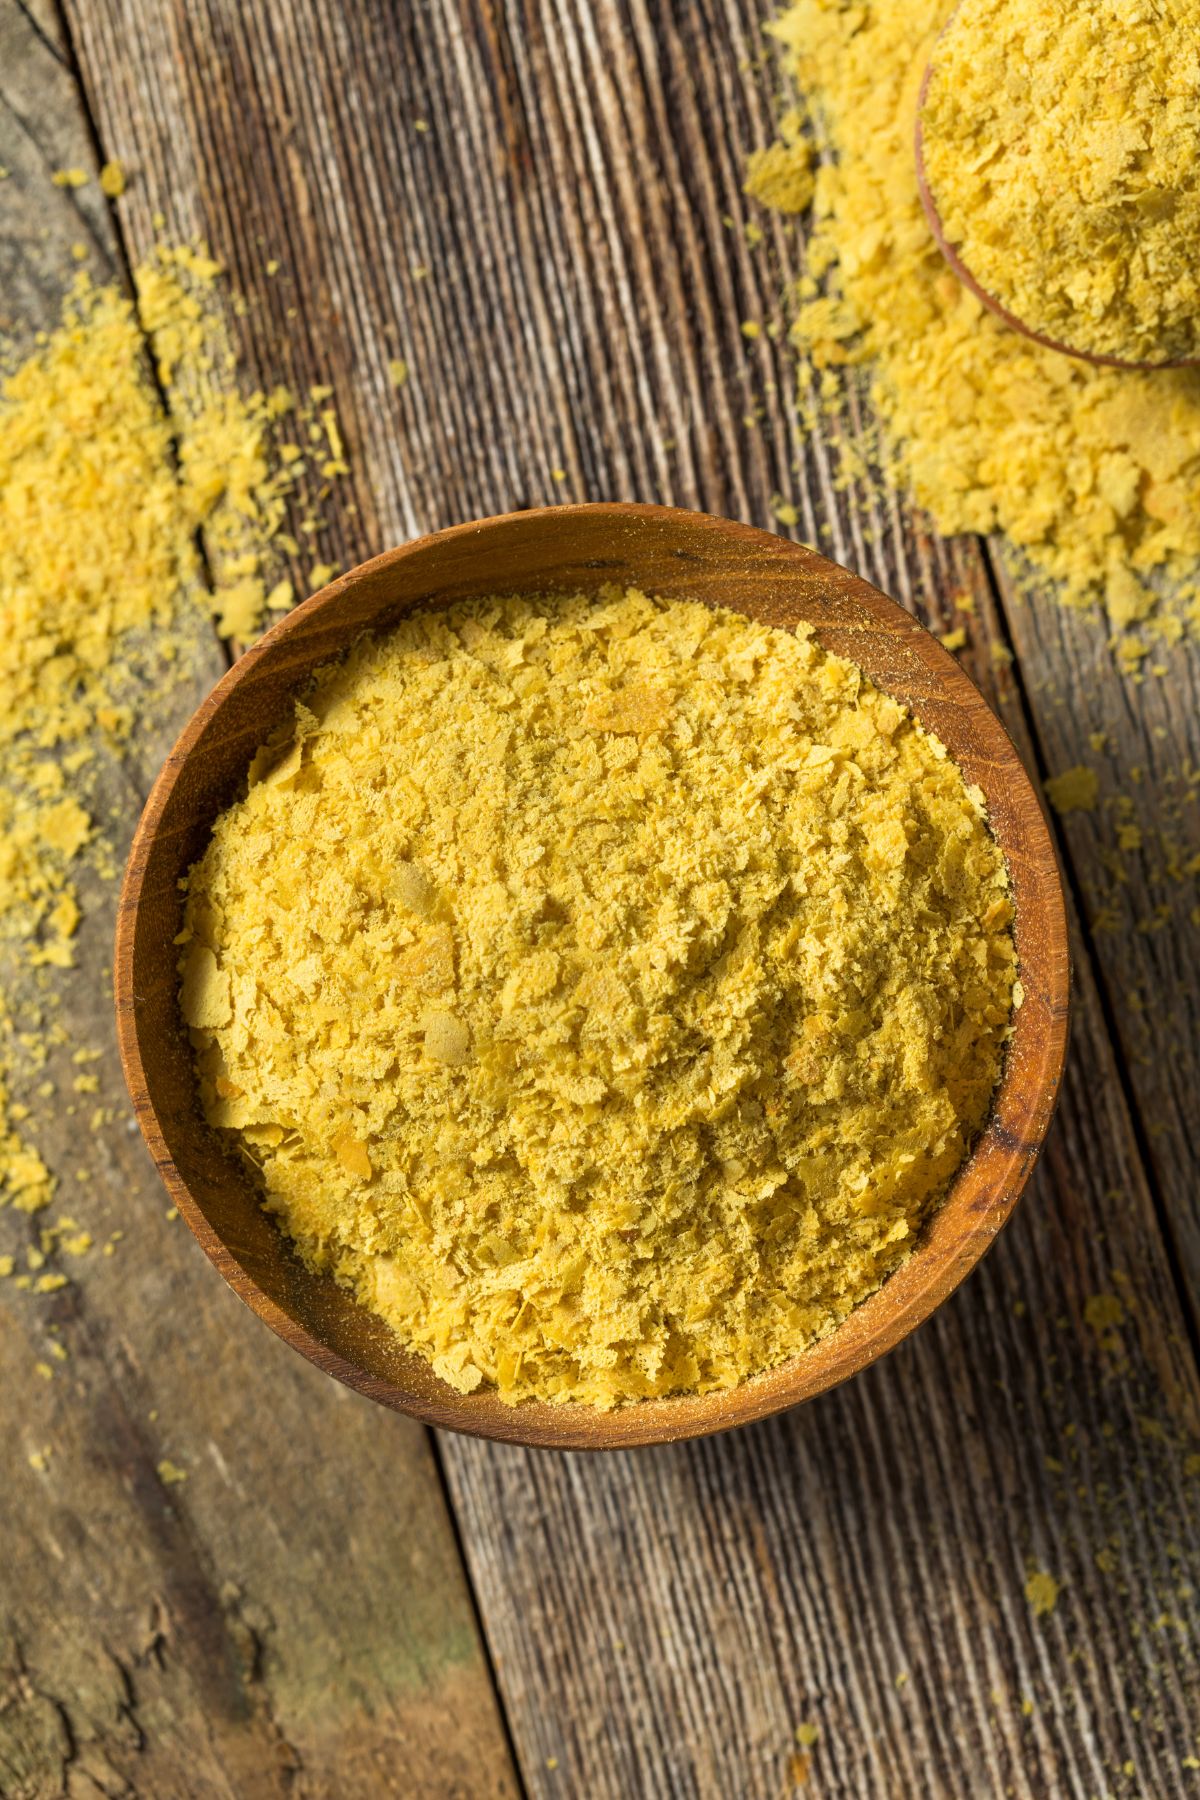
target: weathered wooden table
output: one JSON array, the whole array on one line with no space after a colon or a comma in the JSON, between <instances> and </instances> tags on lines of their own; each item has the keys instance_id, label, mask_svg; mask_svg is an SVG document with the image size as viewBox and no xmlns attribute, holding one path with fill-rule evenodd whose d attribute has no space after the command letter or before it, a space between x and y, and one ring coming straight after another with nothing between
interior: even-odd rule
<instances>
[{"instance_id":1,"label":"weathered wooden table","mask_svg":"<svg viewBox=\"0 0 1200 1800\"><path fill-rule=\"evenodd\" d=\"M740 319L777 317L796 239L767 220L764 246L746 247L743 155L771 138L775 78L754 0L62 0L4 0L0 12L0 309L26 333L55 321L72 242L85 237L93 270L117 278L160 237L205 236L251 304L236 325L251 380L336 383L358 512L340 511L326 545L342 565L438 524L563 497L659 499L768 523L775 492L799 506L798 532L901 598L936 628L967 627L965 659L1040 776L1088 759L1102 768L1102 807L1058 822L1076 929L1076 1017L1066 1097L1040 1172L993 1255L940 1315L886 1363L796 1414L720 1440L605 1459L537 1454L429 1434L339 1389L275 1341L217 1280L165 1201L126 1116L114 1057L101 1066L114 1126L83 1144L68 1117L52 1124L65 1200L81 1181L93 1230L125 1230L119 1257L89 1259L69 1288L42 1300L0 1291L5 1470L0 1497L0 1795L540 1795L1171 1796L1200 1793L1195 1304L1200 1287L1197 1163L1197 821L1200 657L1173 650L1167 676L1134 687L1116 671L1100 625L1017 590L998 544L935 541L905 509L835 485L829 447L799 431L786 344L742 339ZM167 735L224 666L201 626L174 720L139 742L112 785L113 830L126 840ZM105 983L114 892L93 893L67 1003L88 1040L112 1043ZM135 176L122 200L48 188L49 170L114 157ZM51 1321L71 1354L51 1383L31 1378ZM1039 1613L1025 1591L1034 1570L1061 1584L1056 1605ZM1139 825L1142 847L1113 862L1118 823ZM164 1457L188 1468L188 1481L165 1488L154 1471ZM393 392L386 364L401 355L412 375ZM46 1440L55 1456L40 1474L25 1453Z\"/></svg>"}]
</instances>

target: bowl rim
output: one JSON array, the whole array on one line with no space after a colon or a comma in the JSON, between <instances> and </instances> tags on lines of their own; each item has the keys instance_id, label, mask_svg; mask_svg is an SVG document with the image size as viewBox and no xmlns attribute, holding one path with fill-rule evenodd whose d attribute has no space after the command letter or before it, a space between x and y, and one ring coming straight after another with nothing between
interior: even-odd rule
<instances>
[{"instance_id":1,"label":"bowl rim","mask_svg":"<svg viewBox=\"0 0 1200 1800\"><path fill-rule=\"evenodd\" d=\"M222 1277L265 1324L317 1367L360 1393L433 1426L531 1447L562 1449L625 1449L709 1435L759 1420L819 1395L888 1353L934 1312L976 1266L1010 1215L1042 1148L1060 1094L1069 1031L1070 963L1062 879L1046 814L1007 731L963 669L911 613L855 573L778 534L706 513L647 504L598 502L528 509L467 521L417 538L358 565L292 609L239 658L200 703L182 730L153 784L130 846L118 905L114 965L117 1036L123 1071L140 1129L173 1203ZM1013 1036L989 1118L932 1219L942 1217L986 1156L985 1192L971 1203L958 1236L940 1248L941 1263L929 1267L925 1229L907 1261L837 1327L796 1356L725 1391L632 1402L607 1411L575 1402L505 1404L489 1389L462 1397L427 1371L412 1386L379 1375L344 1356L264 1290L209 1220L174 1158L155 1104L133 975L134 939L150 854L165 810L198 739L249 673L284 648L298 630L342 597L433 548L455 544L488 555L487 538L499 529L537 530L540 522L583 515L604 515L616 526L675 523L792 562L819 582L834 583L886 630L920 634L920 655L944 693L966 709L982 730L1023 819L1019 878L999 833L1012 881L1020 939L1023 893L1035 890L1044 981L1038 1034L1023 1026L1024 1005L1015 1013ZM1031 1109L1020 1128L1003 1115L1018 1058Z\"/></svg>"}]
</instances>

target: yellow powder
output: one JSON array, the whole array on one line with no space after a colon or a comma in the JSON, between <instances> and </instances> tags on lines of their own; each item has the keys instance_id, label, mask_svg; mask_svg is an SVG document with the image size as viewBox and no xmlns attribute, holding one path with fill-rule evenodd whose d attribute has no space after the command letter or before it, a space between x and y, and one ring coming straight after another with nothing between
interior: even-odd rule
<instances>
[{"instance_id":1,"label":"yellow powder","mask_svg":"<svg viewBox=\"0 0 1200 1800\"><path fill-rule=\"evenodd\" d=\"M290 489L302 478L303 460L287 462L274 448L274 423L292 408L280 393L243 397L230 388L229 350L220 320L217 267L201 250L163 247L136 275L140 311L115 288L95 288L83 274L67 292L60 328L39 339L38 348L19 362L15 351L0 344L0 1202L39 1211L51 1199L54 1178L19 1130L8 1090L16 1063L25 1071L45 1053L38 1034L15 1031L14 1020L43 971L71 966L81 913L72 872L82 856L111 878L117 871L100 832L91 787L98 748L110 747L130 732L137 707L146 706L137 670L151 666L160 686L174 642L169 629L188 609L212 609L224 630L253 631L265 597L265 580ZM215 591L205 588L196 532L204 531ZM148 337L167 397L169 412L149 379ZM106 193L118 192L112 164L101 177ZM272 606L291 589L285 582L272 590Z\"/></svg>"},{"instance_id":2,"label":"yellow powder","mask_svg":"<svg viewBox=\"0 0 1200 1800\"><path fill-rule=\"evenodd\" d=\"M1099 1335L1121 1326L1125 1318L1125 1308L1119 1296L1106 1293L1098 1293L1089 1297L1085 1304L1084 1315L1087 1324Z\"/></svg>"},{"instance_id":3,"label":"yellow powder","mask_svg":"<svg viewBox=\"0 0 1200 1800\"><path fill-rule=\"evenodd\" d=\"M0 1068L0 1203L8 1202L20 1211L35 1213L50 1204L54 1190L54 1179L40 1155L21 1136L15 1128L12 1105L4 1073ZM7 1272L12 1273L10 1260Z\"/></svg>"},{"instance_id":4,"label":"yellow powder","mask_svg":"<svg viewBox=\"0 0 1200 1800\"><path fill-rule=\"evenodd\" d=\"M1098 802L1099 779L1095 770L1083 765L1077 765L1045 781L1045 792L1050 803L1060 815L1076 811L1094 811Z\"/></svg>"},{"instance_id":5,"label":"yellow powder","mask_svg":"<svg viewBox=\"0 0 1200 1800\"><path fill-rule=\"evenodd\" d=\"M167 415L146 376L140 321L127 298L79 277L67 298L62 327L9 375L0 392L0 661L6 704L0 712L0 933L28 939L32 961L69 964L78 909L64 888L67 867L94 834L88 811L65 787L62 752L96 737L123 737L133 718L125 700L134 633L169 625L184 594L190 604L206 602L194 537L204 527L218 557L223 546L242 553L211 601L226 626L251 631L261 607L259 568L281 514L286 478L270 469L264 429L266 402L212 391ZM203 305L167 252L139 274L139 288L150 297L148 325L171 350L163 372L173 378L191 333L202 332ZM245 564L245 541L254 535L253 572Z\"/></svg>"},{"instance_id":6,"label":"yellow powder","mask_svg":"<svg viewBox=\"0 0 1200 1800\"><path fill-rule=\"evenodd\" d=\"M127 183L124 167L118 160L112 160L104 164L100 171L98 180L101 190L107 197L117 199L124 193Z\"/></svg>"},{"instance_id":7,"label":"yellow powder","mask_svg":"<svg viewBox=\"0 0 1200 1800\"><path fill-rule=\"evenodd\" d=\"M252 762L247 793L222 818L189 881L180 971L205 1112L260 1172L265 1199L312 1268L333 1273L460 1391L491 1382L510 1403L532 1395L604 1406L655 1394L730 1387L829 1332L901 1262L983 1121L1001 1062L1015 975L1007 874L973 791L942 749L855 667L794 636L728 614L609 589L599 599L483 601L413 618L326 671Z\"/></svg>"},{"instance_id":8,"label":"yellow powder","mask_svg":"<svg viewBox=\"0 0 1200 1800\"><path fill-rule=\"evenodd\" d=\"M204 531L206 557L217 582L211 603L221 636L252 637L277 596L278 550L285 547L288 503L304 479L339 477L347 472L333 409L325 406L318 428L316 406L330 399L331 388L314 389L310 405L300 405L286 387L243 394L226 379L234 360L221 310L212 291L223 271L203 250L185 246L161 247L135 273L140 323L149 332L161 384L168 393L177 430L181 497ZM334 460L293 454L278 439L282 420L328 438L336 453Z\"/></svg>"},{"instance_id":9,"label":"yellow powder","mask_svg":"<svg viewBox=\"0 0 1200 1800\"><path fill-rule=\"evenodd\" d=\"M980 285L1025 324L1054 340L1094 354L1157 362L1193 356L1200 350L1200 292L1196 258L1200 237L1200 7L1195 0L964 0L935 50L922 127L927 177L946 235Z\"/></svg>"},{"instance_id":10,"label":"yellow powder","mask_svg":"<svg viewBox=\"0 0 1200 1800\"><path fill-rule=\"evenodd\" d=\"M1047 1571L1035 1569L1029 1576L1025 1585L1025 1594L1036 1618L1051 1613L1057 1602L1060 1590L1060 1585L1056 1578Z\"/></svg>"},{"instance_id":11,"label":"yellow powder","mask_svg":"<svg viewBox=\"0 0 1200 1800\"><path fill-rule=\"evenodd\" d=\"M815 178L812 167L812 146L802 131L802 118L794 111L780 121L780 139L768 147L751 153L747 165L746 194L782 212L801 213L811 204L815 189Z\"/></svg>"},{"instance_id":12,"label":"yellow powder","mask_svg":"<svg viewBox=\"0 0 1200 1800\"><path fill-rule=\"evenodd\" d=\"M815 382L822 406L851 449L856 470L878 446L855 439L835 368L863 365L886 440L880 451L888 476L910 487L943 533L1002 531L1076 605L1103 599L1113 626L1126 633L1140 627L1172 639L1200 625L1200 372L1183 370L1140 373L1092 367L1030 343L986 310L952 274L937 248L919 203L913 143L918 89L931 50L952 9L951 0L795 0L772 28L783 44L788 69L809 101L815 128L832 158L818 173L813 225L793 336L806 365L802 392ZM1131 668L1145 646L1130 635ZM1175 586L1167 599L1155 598L1166 580Z\"/></svg>"}]
</instances>

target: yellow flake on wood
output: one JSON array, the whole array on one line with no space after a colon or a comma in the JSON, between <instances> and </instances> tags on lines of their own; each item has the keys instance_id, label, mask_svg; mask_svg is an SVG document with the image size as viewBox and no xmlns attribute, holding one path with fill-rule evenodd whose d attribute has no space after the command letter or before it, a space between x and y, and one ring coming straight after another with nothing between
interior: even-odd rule
<instances>
[{"instance_id":1,"label":"yellow flake on wood","mask_svg":"<svg viewBox=\"0 0 1200 1800\"><path fill-rule=\"evenodd\" d=\"M1054 1576L1045 1570L1035 1569L1030 1574L1025 1584L1025 1596L1036 1617L1044 1616L1054 1610L1060 1591L1060 1584Z\"/></svg>"},{"instance_id":2,"label":"yellow flake on wood","mask_svg":"<svg viewBox=\"0 0 1200 1800\"><path fill-rule=\"evenodd\" d=\"M1094 811L1098 802L1099 780L1096 770L1083 765L1077 765L1046 780L1045 791L1051 805L1060 815L1077 811Z\"/></svg>"},{"instance_id":3,"label":"yellow flake on wood","mask_svg":"<svg viewBox=\"0 0 1200 1800\"><path fill-rule=\"evenodd\" d=\"M816 188L811 144L805 137L797 136L790 143L779 141L751 153L748 159L745 194L781 212L796 214L805 211L812 202Z\"/></svg>"}]
</instances>

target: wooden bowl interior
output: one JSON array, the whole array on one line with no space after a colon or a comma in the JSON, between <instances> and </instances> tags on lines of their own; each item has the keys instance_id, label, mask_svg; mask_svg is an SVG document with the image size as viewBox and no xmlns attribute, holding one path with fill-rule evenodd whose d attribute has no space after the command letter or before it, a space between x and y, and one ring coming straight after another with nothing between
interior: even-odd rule
<instances>
[{"instance_id":1,"label":"wooden bowl interior","mask_svg":"<svg viewBox=\"0 0 1200 1800\"><path fill-rule=\"evenodd\" d=\"M960 253L960 247L948 238L937 200L929 180L924 147L923 113L934 66L932 57L925 70L918 95L914 142L915 162L919 197L929 226L942 256L961 283L990 311L1011 329L1040 346L1091 365L1145 372L1157 370L1195 367L1200 361L1197 357L1150 359L1137 359L1088 351L1038 331L1008 309L996 295L982 285ZM953 27L956 12L947 21L939 36L939 43Z\"/></svg>"},{"instance_id":2,"label":"wooden bowl interior","mask_svg":"<svg viewBox=\"0 0 1200 1800\"><path fill-rule=\"evenodd\" d=\"M454 528L387 554L342 578L277 625L220 683L185 730L154 787L131 851L119 913L116 966L118 1025L126 1075L141 1125L167 1187L209 1256L238 1293L281 1335L318 1365L359 1390L432 1423L514 1441L564 1447L601 1447L669 1440L737 1425L821 1392L891 1347L933 1310L981 1256L1004 1221L1032 1165L1052 1114L1065 1047L1068 977L1065 922L1056 861L1040 806L1004 730L954 660L900 607L837 565L774 535L701 515L649 507L592 506L523 513ZM784 629L811 620L824 647L854 660L936 734L987 798L992 826L1008 860L1016 902L1016 937L1025 997L990 1123L909 1261L837 1331L790 1362L725 1394L652 1401L606 1413L578 1406L504 1405L491 1391L459 1396L331 1281L310 1275L265 1213L245 1166L200 1116L189 1045L178 1010L175 936L181 925L180 879L202 852L216 815L237 795L252 754L314 670L368 628L384 628L416 605L443 606L471 595L594 590L612 580L670 597L720 604Z\"/></svg>"}]
</instances>

